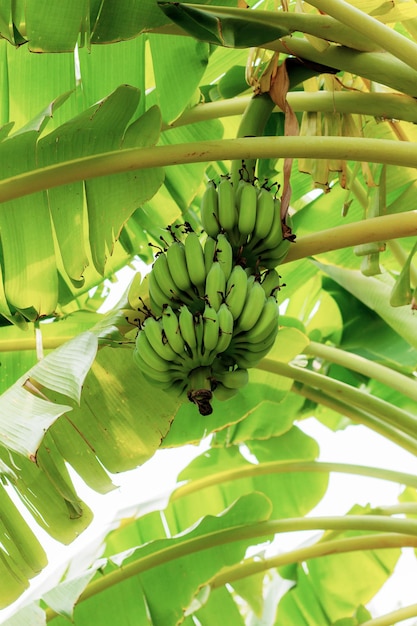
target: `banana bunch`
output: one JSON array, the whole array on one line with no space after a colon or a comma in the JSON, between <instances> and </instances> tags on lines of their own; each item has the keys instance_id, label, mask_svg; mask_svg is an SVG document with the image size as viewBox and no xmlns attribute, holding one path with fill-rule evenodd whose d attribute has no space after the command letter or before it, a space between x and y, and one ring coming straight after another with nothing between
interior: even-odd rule
<instances>
[{"instance_id":1,"label":"banana bunch","mask_svg":"<svg viewBox=\"0 0 417 626\"><path fill-rule=\"evenodd\" d=\"M203 227L209 237L214 239L224 232L229 239L233 248L236 262L248 268L274 268L286 257L291 241L295 238L291 235L284 237L283 226L281 219L280 202L266 186L259 188L255 184L241 179L236 188L227 177L223 177L217 187L213 181L209 182L203 195L201 206L201 219ZM291 231L290 220L287 218L285 232Z\"/></svg>"},{"instance_id":2,"label":"banana bunch","mask_svg":"<svg viewBox=\"0 0 417 626\"><path fill-rule=\"evenodd\" d=\"M192 313L203 312L205 300L217 310L221 304L227 281L233 266L233 249L225 234L219 234L215 239L208 237L204 247L199 236L194 232L189 232L183 241L176 240L164 251L159 252L154 262L149 278L149 292L151 308L154 315L160 316L167 305L177 310L184 304L188 306Z\"/></svg>"},{"instance_id":3,"label":"banana bunch","mask_svg":"<svg viewBox=\"0 0 417 626\"><path fill-rule=\"evenodd\" d=\"M150 303L136 339L134 360L146 379L168 392L174 392L196 404L202 416L212 413L211 403L213 396L220 400L228 399L247 383L249 368L257 365L274 344L278 330L278 314L277 293L280 288L279 275L274 268L286 255L292 238L290 225L281 223L280 203L267 188L241 180L235 189L228 178L224 177L217 187L212 181L207 186L202 200L201 211L202 224L206 234L201 237L187 227L180 239L171 227L162 238L165 247L158 251L148 279Z\"/></svg>"},{"instance_id":4,"label":"banana bunch","mask_svg":"<svg viewBox=\"0 0 417 626\"><path fill-rule=\"evenodd\" d=\"M218 310L206 303L203 313L193 314L187 306L183 305L177 310L169 306L165 307L160 318L148 317L137 336L133 359L147 380L167 391L174 391L179 395L186 392L189 399L198 405L205 415L211 413L210 400L218 385L227 388L231 387L235 391L245 382L242 378L239 382L232 374L230 365L216 363L217 357L226 351L232 339L233 333L233 316L226 303L221 303Z\"/></svg>"}]
</instances>

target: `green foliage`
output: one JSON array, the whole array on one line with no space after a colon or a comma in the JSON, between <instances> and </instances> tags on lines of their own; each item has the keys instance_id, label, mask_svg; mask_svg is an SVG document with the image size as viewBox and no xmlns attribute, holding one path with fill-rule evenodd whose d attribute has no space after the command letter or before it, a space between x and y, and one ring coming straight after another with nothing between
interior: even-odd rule
<instances>
[{"instance_id":1,"label":"green foliage","mask_svg":"<svg viewBox=\"0 0 417 626\"><path fill-rule=\"evenodd\" d=\"M175 3L147 1L72 2L63 7L30 0L4 3L0 11L0 161L0 382L0 531L1 607L17 599L46 564L45 552L18 509L16 495L39 525L61 543L70 543L91 523L92 511L77 492L74 473L101 495L115 488L112 475L142 465L159 450L206 442L206 448L180 473L169 501L148 503L145 512L118 521L101 551L94 550L40 587L38 601L12 613L7 625L119 623L210 626L220 618L232 626L331 625L373 623L367 604L391 575L403 547L417 547L414 527L416 477L375 468L319 462L319 444L302 430L302 419L313 416L335 430L361 423L416 456L415 378L417 358L415 235L416 156L417 12L413 3L382 4L372 13L357 3L317 0L302 12L297 2L282 10L269 0L248 8L233 0ZM258 160L259 185L266 179L278 198L292 190L289 209L296 238L280 268L280 328L272 351L250 373L249 384L227 401L214 400L212 416L200 416L194 405L154 387L133 365L132 350L149 305L147 280L136 274L128 290L107 314L101 312L110 280L117 281L116 271L142 261L151 265L169 225L188 223L200 233L200 203L207 182ZM408 484L395 503L317 518L313 511L326 494L330 473L342 471ZM240 120L251 101L252 89L268 92L267 67L273 88L263 99L269 118ZM308 529L318 534L290 549L281 534ZM413 606L393 615L393 621L413 616ZM291 108L299 119L299 137L294 125L287 125Z\"/></svg>"}]
</instances>

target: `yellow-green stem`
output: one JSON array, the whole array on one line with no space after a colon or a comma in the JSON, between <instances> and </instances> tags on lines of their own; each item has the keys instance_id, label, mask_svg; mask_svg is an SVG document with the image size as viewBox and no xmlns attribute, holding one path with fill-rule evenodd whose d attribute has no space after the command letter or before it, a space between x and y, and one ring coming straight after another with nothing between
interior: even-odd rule
<instances>
[{"instance_id":1,"label":"yellow-green stem","mask_svg":"<svg viewBox=\"0 0 417 626\"><path fill-rule=\"evenodd\" d=\"M357 372L382 383L417 401L417 379L406 376L389 368L355 354L328 345L322 344L312 341L304 350L305 354L337 364Z\"/></svg>"},{"instance_id":2,"label":"yellow-green stem","mask_svg":"<svg viewBox=\"0 0 417 626\"><path fill-rule=\"evenodd\" d=\"M0 182L0 202L78 181L129 171L172 165L223 160L246 160L262 158L304 158L355 160L417 168L417 145L411 142L402 142L391 140L345 137L342 142L339 137L289 137L259 137L195 142L146 148L131 148L108 153L96 154L23 173Z\"/></svg>"}]
</instances>

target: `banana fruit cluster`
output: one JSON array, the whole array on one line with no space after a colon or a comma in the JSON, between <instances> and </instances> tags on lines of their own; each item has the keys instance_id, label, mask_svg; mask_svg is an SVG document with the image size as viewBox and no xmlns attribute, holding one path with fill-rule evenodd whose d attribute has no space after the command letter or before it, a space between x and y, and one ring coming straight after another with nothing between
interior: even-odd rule
<instances>
[{"instance_id":1,"label":"banana fruit cluster","mask_svg":"<svg viewBox=\"0 0 417 626\"><path fill-rule=\"evenodd\" d=\"M165 390L186 397L197 406L201 415L209 415L212 411L211 401L213 396L221 400L231 397L248 382L248 369L257 365L273 346L278 332L278 315L277 293L280 287L278 273L274 268L287 253L289 242L283 235L279 204L269 190L241 181L235 191L231 182L225 177L217 187L211 181L207 186L202 200L201 217L206 236L200 236L187 229L182 239L172 235L172 229L168 229L171 236L163 249L158 252L148 278L150 310L138 333L133 359L149 382Z\"/></svg>"},{"instance_id":2,"label":"banana fruit cluster","mask_svg":"<svg viewBox=\"0 0 417 626\"><path fill-rule=\"evenodd\" d=\"M236 261L246 267L253 267L274 268L280 264L287 254L291 243L294 239L294 235L284 236L280 202L265 185L259 188L256 184L241 179L235 189L232 183L227 177L223 177L217 188L212 180L207 186L202 199L201 210L201 218L203 227L209 236L215 238L221 233L225 233L233 246ZM291 232L290 217L286 217L286 232Z\"/></svg>"}]
</instances>

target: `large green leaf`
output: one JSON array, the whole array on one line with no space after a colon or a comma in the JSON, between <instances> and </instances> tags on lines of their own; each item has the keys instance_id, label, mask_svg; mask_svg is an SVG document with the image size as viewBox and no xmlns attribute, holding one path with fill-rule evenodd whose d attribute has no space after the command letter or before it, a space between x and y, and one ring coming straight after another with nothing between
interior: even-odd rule
<instances>
[{"instance_id":1,"label":"large green leaf","mask_svg":"<svg viewBox=\"0 0 417 626\"><path fill-rule=\"evenodd\" d=\"M11 308L19 309L29 318L50 314L55 311L58 300L58 277L57 268L61 269L60 255L69 280L82 281L90 250L93 262L99 273L104 274L106 261L125 222L141 204L152 197L163 181L163 172L159 168L147 172L125 173L57 187L55 183L49 192L29 195L3 203L0 212L5 280L5 295ZM34 169L43 170L56 163L70 160L79 162L82 170L82 158L91 154L152 145L159 139L160 117L156 107L150 109L140 117L132 120L139 101L138 90L125 85L117 89L111 95L46 135L38 137L52 113L53 105L26 128L0 143L0 152L7 165L2 171L3 179ZM57 238L59 254L54 249L53 230ZM86 228L85 207L88 215L88 233ZM22 222L28 226L21 231Z\"/></svg>"}]
</instances>

